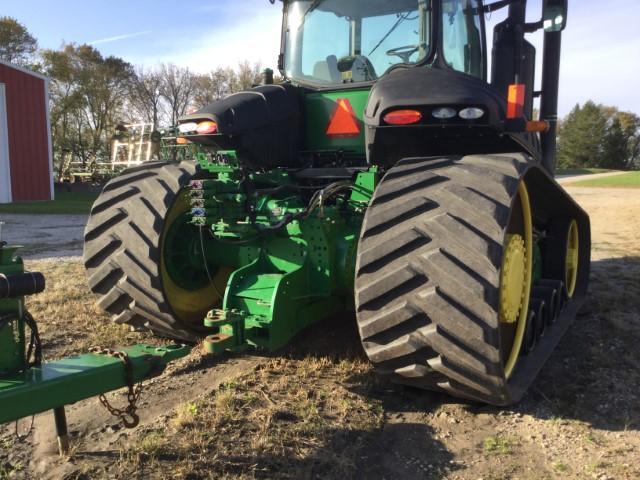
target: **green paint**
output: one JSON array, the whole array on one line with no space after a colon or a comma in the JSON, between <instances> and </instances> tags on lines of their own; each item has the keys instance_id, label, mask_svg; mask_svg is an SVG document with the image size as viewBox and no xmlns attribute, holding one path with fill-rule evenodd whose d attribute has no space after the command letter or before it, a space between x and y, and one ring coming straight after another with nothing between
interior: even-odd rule
<instances>
[{"instance_id":1,"label":"green paint","mask_svg":"<svg viewBox=\"0 0 640 480\"><path fill-rule=\"evenodd\" d=\"M352 304L356 251L362 219L378 180L378 173L375 167L360 173L351 185L341 184L341 196L331 196L331 189L327 190L328 201L314 203L315 208L309 211L311 191L298 188L296 182L286 171L277 169L269 172L253 173L250 178L254 193L248 196L240 186L239 168L235 166L235 152L220 152L216 160L199 159L202 170L208 172L207 178L195 180L191 185L193 223L207 228L206 255L211 263L236 269L229 278L221 308L211 311L205 321L205 326L213 330L205 345L211 353L244 348L248 345L273 350L282 348L302 329L321 319L349 308Z\"/></svg>"},{"instance_id":2,"label":"green paint","mask_svg":"<svg viewBox=\"0 0 640 480\"><path fill-rule=\"evenodd\" d=\"M124 364L121 359L99 354L87 354L44 364L42 367L30 369L10 377L0 377L0 424L46 411L127 386ZM122 349L128 354L133 366L133 378L136 383L161 373L167 363L187 355L191 351L190 347L180 346L159 347L142 345Z\"/></svg>"},{"instance_id":3,"label":"green paint","mask_svg":"<svg viewBox=\"0 0 640 480\"><path fill-rule=\"evenodd\" d=\"M24 369L26 361L25 354L25 329L24 322L19 314L23 308L23 304L22 299L0 299L0 316L10 316L15 318L0 327L0 376L7 372L14 372ZM14 255L20 247L0 247L0 273L9 276L23 273L24 269L22 260Z\"/></svg>"},{"instance_id":4,"label":"green paint","mask_svg":"<svg viewBox=\"0 0 640 480\"><path fill-rule=\"evenodd\" d=\"M369 95L369 89L365 90L344 90L337 92L320 92L307 94L305 98L305 122L306 128L305 149L309 151L329 151L344 150L347 154L365 156L365 133L364 114ZM348 99L353 109L360 127L360 136L345 138L333 137L328 137L326 133L330 123L338 107L337 101L341 99Z\"/></svg>"},{"instance_id":5,"label":"green paint","mask_svg":"<svg viewBox=\"0 0 640 480\"><path fill-rule=\"evenodd\" d=\"M205 287L208 283L207 273L203 266L203 259L198 228L188 225L192 217L187 213L177 218L167 231L165 241L166 247L163 251L167 271L173 281L182 288L189 290L196 290ZM215 276L216 269L213 265L209 271Z\"/></svg>"},{"instance_id":6,"label":"green paint","mask_svg":"<svg viewBox=\"0 0 640 480\"><path fill-rule=\"evenodd\" d=\"M0 424L46 411L127 386L125 366L122 360L109 356L98 354L86 354L44 364L38 367L28 368L25 349L24 323L21 319L23 306L23 298L0 299L0 315L10 315L17 318L0 329ZM138 382L161 373L165 365L169 362L187 355L192 348L180 345L161 347L139 345L123 349L128 355L132 364L134 381ZM24 270L22 260L15 256L18 247L0 247L0 274L9 275L21 274Z\"/></svg>"}]
</instances>

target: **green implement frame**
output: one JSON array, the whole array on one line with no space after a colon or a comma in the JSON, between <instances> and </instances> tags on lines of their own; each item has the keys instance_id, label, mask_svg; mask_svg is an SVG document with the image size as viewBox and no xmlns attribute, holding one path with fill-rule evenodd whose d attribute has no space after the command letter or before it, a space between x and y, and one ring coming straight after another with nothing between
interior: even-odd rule
<instances>
[{"instance_id":1,"label":"green implement frame","mask_svg":"<svg viewBox=\"0 0 640 480\"><path fill-rule=\"evenodd\" d=\"M4 378L0 377L0 424L47 411L128 386L125 364L120 358L98 353L90 353L43 364ZM157 347L145 345L135 345L121 350L129 357L133 371L133 381L137 383L161 373L167 363L187 355L191 347L176 345L165 347Z\"/></svg>"},{"instance_id":2,"label":"green implement frame","mask_svg":"<svg viewBox=\"0 0 640 480\"><path fill-rule=\"evenodd\" d=\"M41 363L41 348L36 324L26 310L23 297L44 290L44 276L36 273L25 274L22 260L15 255L19 247L8 247L0 242L0 424L48 411L53 409L61 456L68 452L67 428L65 410L66 405L125 387L129 387L129 408L116 412L126 426L135 426L138 422L135 403L139 392L134 389L134 385L161 373L169 362L185 356L191 351L191 347L181 345L159 346L138 345L118 350L101 349L94 352L45 363ZM25 333L27 325L31 329L30 343Z\"/></svg>"}]
</instances>

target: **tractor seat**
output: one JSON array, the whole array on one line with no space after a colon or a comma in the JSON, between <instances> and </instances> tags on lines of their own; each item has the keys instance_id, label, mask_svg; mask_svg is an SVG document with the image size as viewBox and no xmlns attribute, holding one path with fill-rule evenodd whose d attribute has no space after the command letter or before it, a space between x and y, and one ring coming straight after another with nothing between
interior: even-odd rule
<instances>
[{"instance_id":1,"label":"tractor seat","mask_svg":"<svg viewBox=\"0 0 640 480\"><path fill-rule=\"evenodd\" d=\"M338 69L338 61L335 55L326 56L326 61L319 61L314 65L313 74L313 78L325 81L328 83L341 83L341 75Z\"/></svg>"}]
</instances>

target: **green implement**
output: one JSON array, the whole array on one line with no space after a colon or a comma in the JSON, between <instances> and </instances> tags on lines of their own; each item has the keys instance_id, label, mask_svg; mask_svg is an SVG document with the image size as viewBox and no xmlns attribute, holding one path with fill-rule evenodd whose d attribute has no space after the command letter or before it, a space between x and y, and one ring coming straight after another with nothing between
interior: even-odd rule
<instances>
[{"instance_id":1,"label":"green implement","mask_svg":"<svg viewBox=\"0 0 640 480\"><path fill-rule=\"evenodd\" d=\"M138 345L118 350L95 348L89 353L46 363L42 363L42 349L37 324L25 308L24 297L42 292L45 288L45 277L39 273L25 272L22 260L15 255L20 247L11 247L0 241L0 424L44 412L53 409L61 455L68 453L67 427L64 406L99 395L103 405L127 427L132 428L138 424L137 405L141 389L135 385L148 378L159 375L169 362L185 356L191 351L191 346L173 345L161 347ZM111 407L103 394L128 386L128 406L122 410ZM25 335L28 327L30 335Z\"/></svg>"},{"instance_id":2,"label":"green implement","mask_svg":"<svg viewBox=\"0 0 640 480\"><path fill-rule=\"evenodd\" d=\"M40 413L96 396L128 386L127 368L122 359L109 355L97 353L86 354L45 363L39 367L34 367L8 377L0 377L0 424ZM186 346L174 345L166 347L157 347L145 345L137 345L123 349L131 363L132 373L132 382L137 383L160 374L168 363L185 356L190 352L191 348Z\"/></svg>"}]
</instances>

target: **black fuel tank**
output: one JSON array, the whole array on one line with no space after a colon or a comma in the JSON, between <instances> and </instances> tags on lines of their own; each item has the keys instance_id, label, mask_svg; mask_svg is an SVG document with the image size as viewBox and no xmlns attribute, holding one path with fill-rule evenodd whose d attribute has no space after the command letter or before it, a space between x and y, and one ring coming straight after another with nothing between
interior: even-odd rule
<instances>
[{"instance_id":1,"label":"black fuel tank","mask_svg":"<svg viewBox=\"0 0 640 480\"><path fill-rule=\"evenodd\" d=\"M181 118L179 123L209 120L216 122L219 128L215 135L189 136L189 140L223 149L232 149L237 150L240 160L249 166L271 168L281 166L296 166L298 162L298 152L300 133L300 101L296 88L289 85L267 85L256 87L250 90L236 93L218 101L214 102L195 113Z\"/></svg>"}]
</instances>

